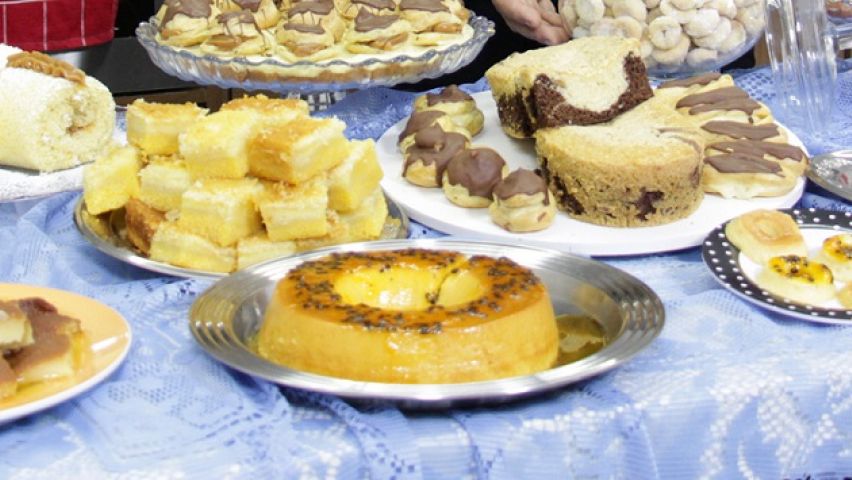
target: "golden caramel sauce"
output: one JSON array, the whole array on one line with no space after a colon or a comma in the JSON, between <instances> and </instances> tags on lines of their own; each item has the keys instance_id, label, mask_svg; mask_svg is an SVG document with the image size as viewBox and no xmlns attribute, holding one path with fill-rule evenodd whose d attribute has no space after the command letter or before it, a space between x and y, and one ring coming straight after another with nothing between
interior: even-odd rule
<instances>
[{"instance_id":1,"label":"golden caramel sauce","mask_svg":"<svg viewBox=\"0 0 852 480\"><path fill-rule=\"evenodd\" d=\"M607 343L606 333L602 325L592 317L584 315L563 314L556 317L559 340L559 349L556 362L556 367L580 360L601 350Z\"/></svg>"},{"instance_id":2,"label":"golden caramel sauce","mask_svg":"<svg viewBox=\"0 0 852 480\"><path fill-rule=\"evenodd\" d=\"M0 400L0 410L14 407L45 398L77 385L92 376L95 372L95 368L91 343L86 334L81 332L74 335L73 346L74 375L54 379L41 382L36 382L19 388L15 394L5 399Z\"/></svg>"}]
</instances>

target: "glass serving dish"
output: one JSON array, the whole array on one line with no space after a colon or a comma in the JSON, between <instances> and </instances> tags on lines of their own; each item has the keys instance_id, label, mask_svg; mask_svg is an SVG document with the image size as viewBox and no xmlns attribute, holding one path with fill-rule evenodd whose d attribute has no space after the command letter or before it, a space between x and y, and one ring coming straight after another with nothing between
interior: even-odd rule
<instances>
[{"instance_id":1,"label":"glass serving dish","mask_svg":"<svg viewBox=\"0 0 852 480\"><path fill-rule=\"evenodd\" d=\"M414 55L402 54L389 58L371 58L356 62L339 59L316 62L302 61L291 63L276 57L260 57L256 59L241 57L219 57L161 44L157 40L157 20L153 17L147 22L141 23L136 30L136 37L148 53L153 63L165 72L186 81L226 88L239 88L247 90L266 90L278 92L300 92L307 93L357 89L379 86L391 86L401 83L409 83L450 73L470 63L481 51L485 43L494 33L494 23L487 18L473 15L468 23L473 30L472 36L464 41L444 48L425 50Z\"/></svg>"}]
</instances>

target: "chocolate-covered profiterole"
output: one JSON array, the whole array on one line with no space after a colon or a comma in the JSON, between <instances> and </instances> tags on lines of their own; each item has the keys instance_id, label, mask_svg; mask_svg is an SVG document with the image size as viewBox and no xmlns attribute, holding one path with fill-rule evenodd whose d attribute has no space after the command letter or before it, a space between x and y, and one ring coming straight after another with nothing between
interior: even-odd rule
<instances>
[{"instance_id":1,"label":"chocolate-covered profiterole","mask_svg":"<svg viewBox=\"0 0 852 480\"><path fill-rule=\"evenodd\" d=\"M263 0L233 0L240 8L249 10L252 12L257 12Z\"/></svg>"},{"instance_id":2,"label":"chocolate-covered profiterole","mask_svg":"<svg viewBox=\"0 0 852 480\"><path fill-rule=\"evenodd\" d=\"M182 14L191 18L206 18L210 16L212 12L211 5L209 0L165 0L166 10L162 21L162 25L166 24L178 14Z\"/></svg>"},{"instance_id":3,"label":"chocolate-covered profiterole","mask_svg":"<svg viewBox=\"0 0 852 480\"><path fill-rule=\"evenodd\" d=\"M690 87L696 85L705 86L714 81L718 80L721 76L721 74L717 72L711 72L688 78L668 81L659 85L659 89L667 88Z\"/></svg>"},{"instance_id":4,"label":"chocolate-covered profiterole","mask_svg":"<svg viewBox=\"0 0 852 480\"><path fill-rule=\"evenodd\" d=\"M546 195L547 189L546 181L540 176L531 170L523 169L519 169L512 172L495 187L493 193L498 199L505 200L520 194L533 196L538 193L545 193L544 202L545 205L549 204L549 196Z\"/></svg>"},{"instance_id":5,"label":"chocolate-covered profiterole","mask_svg":"<svg viewBox=\"0 0 852 480\"><path fill-rule=\"evenodd\" d=\"M533 171L523 169L519 169L512 172L495 187L493 192L494 200L489 209L491 220L510 232L528 232L541 230L547 228L554 220L556 213L556 205L551 200L551 194L544 179Z\"/></svg>"},{"instance_id":6,"label":"chocolate-covered profiterole","mask_svg":"<svg viewBox=\"0 0 852 480\"><path fill-rule=\"evenodd\" d=\"M291 18L309 13L323 16L329 14L334 8L333 2L329 0L311 0L293 4L288 13L288 17Z\"/></svg>"},{"instance_id":7,"label":"chocolate-covered profiterole","mask_svg":"<svg viewBox=\"0 0 852 480\"><path fill-rule=\"evenodd\" d=\"M728 121L712 121L702 125L702 129L711 133L727 136L738 139L761 140L776 137L780 135L778 128L775 124L767 124L755 125L744 123Z\"/></svg>"},{"instance_id":8,"label":"chocolate-covered profiterole","mask_svg":"<svg viewBox=\"0 0 852 480\"><path fill-rule=\"evenodd\" d=\"M365 9L361 9L355 19L355 25L354 30L363 33L387 28L399 19L399 15L374 15Z\"/></svg>"},{"instance_id":9,"label":"chocolate-covered profiterole","mask_svg":"<svg viewBox=\"0 0 852 480\"><path fill-rule=\"evenodd\" d=\"M362 5L377 10L393 10L397 7L393 0L352 0L351 3L358 5Z\"/></svg>"},{"instance_id":10,"label":"chocolate-covered profiterole","mask_svg":"<svg viewBox=\"0 0 852 480\"><path fill-rule=\"evenodd\" d=\"M462 150L450 160L446 168L443 179L444 190L448 197L453 203L466 207L486 207L492 202L492 190L503 179L503 172L506 167L504 159L493 149L482 147ZM478 197L479 201L469 197ZM450 187L462 187L460 189Z\"/></svg>"},{"instance_id":11,"label":"chocolate-covered profiterole","mask_svg":"<svg viewBox=\"0 0 852 480\"><path fill-rule=\"evenodd\" d=\"M404 128L398 138L398 143L409 136L426 127L431 125L440 117L444 116L446 113L439 111L433 110L431 111L416 111L412 113Z\"/></svg>"},{"instance_id":12,"label":"chocolate-covered profiterole","mask_svg":"<svg viewBox=\"0 0 852 480\"><path fill-rule=\"evenodd\" d=\"M450 11L448 6L444 4L442 0L402 0L400 4L400 10L415 10L431 12L448 12Z\"/></svg>"},{"instance_id":13,"label":"chocolate-covered profiterole","mask_svg":"<svg viewBox=\"0 0 852 480\"><path fill-rule=\"evenodd\" d=\"M439 126L431 126L419 130L414 136L414 144L406 150L403 171L403 176L412 183L426 187L436 187L441 185L443 173L449 161L461 150L467 145L467 138L463 135L451 132L444 132Z\"/></svg>"},{"instance_id":14,"label":"chocolate-covered profiterole","mask_svg":"<svg viewBox=\"0 0 852 480\"><path fill-rule=\"evenodd\" d=\"M433 106L442 103L453 103L458 102L473 101L473 97L463 91L456 85L449 85L436 94L429 93L425 95L428 106Z\"/></svg>"},{"instance_id":15,"label":"chocolate-covered profiterole","mask_svg":"<svg viewBox=\"0 0 852 480\"><path fill-rule=\"evenodd\" d=\"M282 28L286 30L291 30L302 33L321 35L325 33L325 30L321 24L314 24L292 23L288 22Z\"/></svg>"}]
</instances>

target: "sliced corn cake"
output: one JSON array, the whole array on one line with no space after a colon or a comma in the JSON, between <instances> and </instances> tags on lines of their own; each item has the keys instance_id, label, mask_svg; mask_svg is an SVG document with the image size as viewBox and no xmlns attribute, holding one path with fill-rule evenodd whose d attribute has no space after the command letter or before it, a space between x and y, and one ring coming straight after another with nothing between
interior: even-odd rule
<instances>
[{"instance_id":1,"label":"sliced corn cake","mask_svg":"<svg viewBox=\"0 0 852 480\"><path fill-rule=\"evenodd\" d=\"M225 273L233 271L236 264L236 249L232 247L222 247L203 237L186 231L174 222L163 222L158 229L151 242L150 259L161 261L188 268Z\"/></svg>"},{"instance_id":2,"label":"sliced corn cake","mask_svg":"<svg viewBox=\"0 0 852 480\"><path fill-rule=\"evenodd\" d=\"M139 188L139 181L137 175L141 166L141 162L137 153L133 147L127 146L114 149L104 157L100 158L94 163L86 167L83 180L84 198L88 212L95 215L122 207L131 197L137 195Z\"/></svg>"},{"instance_id":3,"label":"sliced corn cake","mask_svg":"<svg viewBox=\"0 0 852 480\"><path fill-rule=\"evenodd\" d=\"M126 114L127 132L127 140L132 145L151 155L167 155L177 153L179 148L178 137L192 124L207 114L208 110L200 107L193 103L176 104L162 103L148 103L142 99L138 99L128 106Z\"/></svg>"},{"instance_id":4,"label":"sliced corn cake","mask_svg":"<svg viewBox=\"0 0 852 480\"><path fill-rule=\"evenodd\" d=\"M340 164L348 154L349 144L344 136L345 124L335 118L323 119L307 117L285 122L274 123L261 128L249 143L249 170L252 175L271 180L279 180L294 184L301 183Z\"/></svg>"},{"instance_id":5,"label":"sliced corn cake","mask_svg":"<svg viewBox=\"0 0 852 480\"><path fill-rule=\"evenodd\" d=\"M262 94L254 96L249 96L233 99L227 102L221 106L220 110L242 110L254 112L262 116L269 121L284 122L293 120L300 117L309 117L309 107L307 103L300 99L289 99L269 98Z\"/></svg>"},{"instance_id":6,"label":"sliced corn cake","mask_svg":"<svg viewBox=\"0 0 852 480\"><path fill-rule=\"evenodd\" d=\"M251 111L236 110L217 112L202 118L191 125L179 138L179 150L186 163L187 169L195 177L242 178L249 172L249 166L246 148L248 140L253 136L262 117Z\"/></svg>"},{"instance_id":7,"label":"sliced corn cake","mask_svg":"<svg viewBox=\"0 0 852 480\"><path fill-rule=\"evenodd\" d=\"M240 179L199 179L183 194L178 222L179 226L186 231L202 236L221 246L232 246L240 239L250 236L261 229L261 219L256 208L255 199L264 189L255 178L242 178Z\"/></svg>"},{"instance_id":8,"label":"sliced corn cake","mask_svg":"<svg viewBox=\"0 0 852 480\"><path fill-rule=\"evenodd\" d=\"M181 203L181 199L184 192L189 189L192 183L192 178L183 160L178 157L163 156L151 159L147 165L139 171L139 181L140 185L138 198L150 206L162 211L179 210Z\"/></svg>"},{"instance_id":9,"label":"sliced corn cake","mask_svg":"<svg viewBox=\"0 0 852 480\"><path fill-rule=\"evenodd\" d=\"M355 140L350 142L349 154L345 157L341 164L331 170L328 176L328 185L329 207L340 212L348 212L355 209L375 190L383 176L382 169L378 162L374 141L370 140Z\"/></svg>"},{"instance_id":10,"label":"sliced corn cake","mask_svg":"<svg viewBox=\"0 0 852 480\"><path fill-rule=\"evenodd\" d=\"M274 241L282 241L322 236L328 233L328 224L326 216L326 211L328 204L328 195L326 182L324 177L318 176L305 183L293 186L283 183L265 182L264 191L258 198L258 207L270 239Z\"/></svg>"},{"instance_id":11,"label":"sliced corn cake","mask_svg":"<svg viewBox=\"0 0 852 480\"><path fill-rule=\"evenodd\" d=\"M380 187L376 187L364 201L354 210L350 212L340 214L340 221L346 226L347 234L347 241L353 242L358 241L373 240L379 237L383 229L388 213L387 206L384 195Z\"/></svg>"},{"instance_id":12,"label":"sliced corn cake","mask_svg":"<svg viewBox=\"0 0 852 480\"><path fill-rule=\"evenodd\" d=\"M295 242L290 240L280 241L276 241L270 240L267 232L261 232L252 236L240 240L237 245L237 268L240 269L275 258L285 257L294 254L297 250L297 246Z\"/></svg>"}]
</instances>

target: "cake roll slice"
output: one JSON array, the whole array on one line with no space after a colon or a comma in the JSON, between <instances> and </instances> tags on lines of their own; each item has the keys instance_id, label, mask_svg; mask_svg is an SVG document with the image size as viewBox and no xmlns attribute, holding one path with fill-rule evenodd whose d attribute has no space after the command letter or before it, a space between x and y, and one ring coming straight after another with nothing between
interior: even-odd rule
<instances>
[{"instance_id":1,"label":"cake roll slice","mask_svg":"<svg viewBox=\"0 0 852 480\"><path fill-rule=\"evenodd\" d=\"M31 325L25 312L14 301L0 301L0 353L5 350L16 349L33 343L33 335Z\"/></svg>"},{"instance_id":2,"label":"cake roll slice","mask_svg":"<svg viewBox=\"0 0 852 480\"><path fill-rule=\"evenodd\" d=\"M0 164L46 172L69 168L92 161L101 156L111 143L115 120L115 105L108 89L97 80L68 64L37 52L18 52L6 58L6 68L0 70Z\"/></svg>"}]
</instances>

